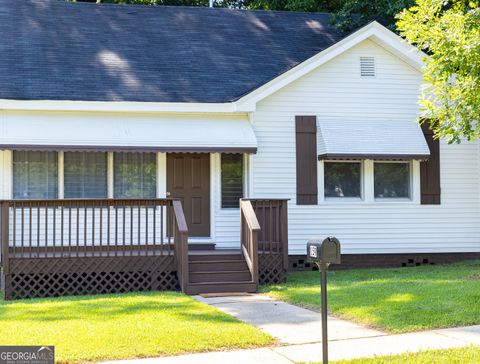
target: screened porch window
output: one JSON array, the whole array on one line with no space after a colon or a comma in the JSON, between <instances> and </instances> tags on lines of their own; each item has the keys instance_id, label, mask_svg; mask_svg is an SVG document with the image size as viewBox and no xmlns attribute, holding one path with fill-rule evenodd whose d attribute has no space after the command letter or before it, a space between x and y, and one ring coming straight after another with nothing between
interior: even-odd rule
<instances>
[{"instance_id":1,"label":"screened porch window","mask_svg":"<svg viewBox=\"0 0 480 364\"><path fill-rule=\"evenodd\" d=\"M107 153L91 152L64 152L64 194L65 198L107 198Z\"/></svg>"},{"instance_id":2,"label":"screened porch window","mask_svg":"<svg viewBox=\"0 0 480 364\"><path fill-rule=\"evenodd\" d=\"M324 196L327 198L331 197L340 198L361 198L361 162L324 162Z\"/></svg>"},{"instance_id":3,"label":"screened porch window","mask_svg":"<svg viewBox=\"0 0 480 364\"><path fill-rule=\"evenodd\" d=\"M58 160L56 152L22 151L13 151L13 199L56 199L58 196Z\"/></svg>"},{"instance_id":4,"label":"screened porch window","mask_svg":"<svg viewBox=\"0 0 480 364\"><path fill-rule=\"evenodd\" d=\"M156 198L156 153L114 153L114 198Z\"/></svg>"},{"instance_id":5,"label":"screened porch window","mask_svg":"<svg viewBox=\"0 0 480 364\"><path fill-rule=\"evenodd\" d=\"M222 208L239 208L239 199L243 197L243 154L221 154L221 195L222 199L221 204Z\"/></svg>"},{"instance_id":6,"label":"screened porch window","mask_svg":"<svg viewBox=\"0 0 480 364\"><path fill-rule=\"evenodd\" d=\"M374 162L374 194L375 198L410 198L410 163L406 162Z\"/></svg>"}]
</instances>

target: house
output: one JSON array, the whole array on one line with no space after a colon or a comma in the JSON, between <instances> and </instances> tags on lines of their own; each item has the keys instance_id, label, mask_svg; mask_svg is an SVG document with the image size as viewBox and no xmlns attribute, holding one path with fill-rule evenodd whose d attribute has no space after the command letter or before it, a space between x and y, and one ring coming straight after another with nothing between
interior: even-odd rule
<instances>
[{"instance_id":1,"label":"house","mask_svg":"<svg viewBox=\"0 0 480 364\"><path fill-rule=\"evenodd\" d=\"M3 279L7 298L157 289L181 289L188 293L256 290L258 283L283 281L287 269L303 269L306 240L334 235L341 240L344 266L394 266L438 263L480 256L479 143L447 144L434 138L426 123L422 130L417 121L422 114L418 103L422 82L423 54L375 21L351 34L341 34L329 25L329 14L176 7L154 7L77 3L48 0L5 0L0 3L0 32L5 35L0 41L0 177Z\"/></svg>"}]
</instances>

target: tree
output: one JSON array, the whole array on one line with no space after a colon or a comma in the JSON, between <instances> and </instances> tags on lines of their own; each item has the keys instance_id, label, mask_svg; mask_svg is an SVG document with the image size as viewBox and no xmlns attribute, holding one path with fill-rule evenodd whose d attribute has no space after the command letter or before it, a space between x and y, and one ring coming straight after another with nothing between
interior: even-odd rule
<instances>
[{"instance_id":1,"label":"tree","mask_svg":"<svg viewBox=\"0 0 480 364\"><path fill-rule=\"evenodd\" d=\"M215 6L220 7L247 9L279 10L284 11L325 12L333 13L332 24L342 31L349 31L360 27L373 20L379 21L393 30L395 22L394 15L406 7L412 6L415 0L214 0ZM209 0L70 0L77 1L104 3L133 4L158 5L208 6Z\"/></svg>"},{"instance_id":2,"label":"tree","mask_svg":"<svg viewBox=\"0 0 480 364\"><path fill-rule=\"evenodd\" d=\"M399 14L397 25L401 33L410 43L415 45L429 54L424 72L425 85L421 100L422 106L437 137L445 138L449 143L458 143L462 140L477 140L480 136L480 9L478 0L468 2L459 0L417 0L416 5Z\"/></svg>"},{"instance_id":3,"label":"tree","mask_svg":"<svg viewBox=\"0 0 480 364\"><path fill-rule=\"evenodd\" d=\"M404 9L414 5L414 0L346 0L342 2L340 7L334 11L332 22L337 28L346 31L357 29L364 25L365 25L374 20L379 22L393 31L396 31L395 24L395 16Z\"/></svg>"},{"instance_id":4,"label":"tree","mask_svg":"<svg viewBox=\"0 0 480 364\"><path fill-rule=\"evenodd\" d=\"M71 1L80 2L103 3L128 4L155 5L183 6L200 6L207 7L209 4L209 0L69 0ZM215 6L224 7L233 7L231 8L245 7L249 4L251 0L214 0Z\"/></svg>"},{"instance_id":5,"label":"tree","mask_svg":"<svg viewBox=\"0 0 480 364\"><path fill-rule=\"evenodd\" d=\"M404 9L413 5L415 0L245 0L247 8L254 9L277 10L319 12L328 12L333 14L332 23L335 27L343 31L350 31L358 28L374 20L376 20L395 31L395 15Z\"/></svg>"},{"instance_id":6,"label":"tree","mask_svg":"<svg viewBox=\"0 0 480 364\"><path fill-rule=\"evenodd\" d=\"M333 12L337 11L341 6L342 0L251 0L246 7L252 9L275 10L294 11L317 12Z\"/></svg>"}]
</instances>

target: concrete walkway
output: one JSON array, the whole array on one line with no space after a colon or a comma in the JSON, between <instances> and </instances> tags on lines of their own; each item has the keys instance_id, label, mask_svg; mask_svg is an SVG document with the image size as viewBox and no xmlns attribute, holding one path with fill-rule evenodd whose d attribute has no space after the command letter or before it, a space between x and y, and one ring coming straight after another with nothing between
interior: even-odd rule
<instances>
[{"instance_id":1,"label":"concrete walkway","mask_svg":"<svg viewBox=\"0 0 480 364\"><path fill-rule=\"evenodd\" d=\"M275 347L219 352L203 353L159 358L118 361L111 363L140 364L178 364L182 363L201 364L246 364L250 363L271 364L289 364L303 362L321 362L322 358L320 314L261 295L256 294L222 297L194 297L199 301L207 303L243 321L258 327L265 332L278 339L279 345ZM480 325L475 326L436 330L396 335L392 335L360 326L350 322L334 318L329 318L329 361L394 354L431 349L443 349L473 345L480 345Z\"/></svg>"},{"instance_id":2,"label":"concrete walkway","mask_svg":"<svg viewBox=\"0 0 480 364\"><path fill-rule=\"evenodd\" d=\"M451 329L445 329L414 333L368 338L342 340L329 342L329 358L331 361L336 360L399 354L407 352L416 352L431 349L444 349L474 345L480 345L480 325L474 326ZM275 353L289 359L292 363L317 361L321 363L321 343L316 343L272 348Z\"/></svg>"},{"instance_id":3,"label":"concrete walkway","mask_svg":"<svg viewBox=\"0 0 480 364\"><path fill-rule=\"evenodd\" d=\"M319 313L280 301L261 294L220 297L209 297L195 296L194 298L217 308L224 312L233 316L240 320L256 327L276 338L283 344L300 344L321 342L321 317ZM329 340L339 340L382 336L386 333L361 326L345 320L329 317L328 326Z\"/></svg>"}]
</instances>

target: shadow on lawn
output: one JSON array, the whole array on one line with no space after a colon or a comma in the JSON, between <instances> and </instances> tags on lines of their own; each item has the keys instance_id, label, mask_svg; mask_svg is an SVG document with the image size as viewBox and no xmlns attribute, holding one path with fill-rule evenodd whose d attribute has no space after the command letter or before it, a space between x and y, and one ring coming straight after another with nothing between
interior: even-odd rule
<instances>
[{"instance_id":1,"label":"shadow on lawn","mask_svg":"<svg viewBox=\"0 0 480 364\"><path fill-rule=\"evenodd\" d=\"M404 268L357 270L329 272L329 304L332 314L396 332L436 327L446 327L461 324L473 324L478 322L478 312L476 302L480 302L480 293L478 280L472 279L472 273L480 270L480 260L449 265L427 266ZM288 301L316 309L320 308L319 272L304 272L290 274L288 284L263 288L264 290Z\"/></svg>"},{"instance_id":2,"label":"shadow on lawn","mask_svg":"<svg viewBox=\"0 0 480 364\"><path fill-rule=\"evenodd\" d=\"M31 321L63 321L78 320L101 321L118 318L125 318L129 315L145 315L153 317L161 313L160 319L171 317L184 317L191 321L219 322L228 323L238 323L235 319L212 308L204 305L180 294L169 294L152 292L141 294L136 293L130 294L67 297L0 302L0 323L4 320Z\"/></svg>"}]
</instances>

